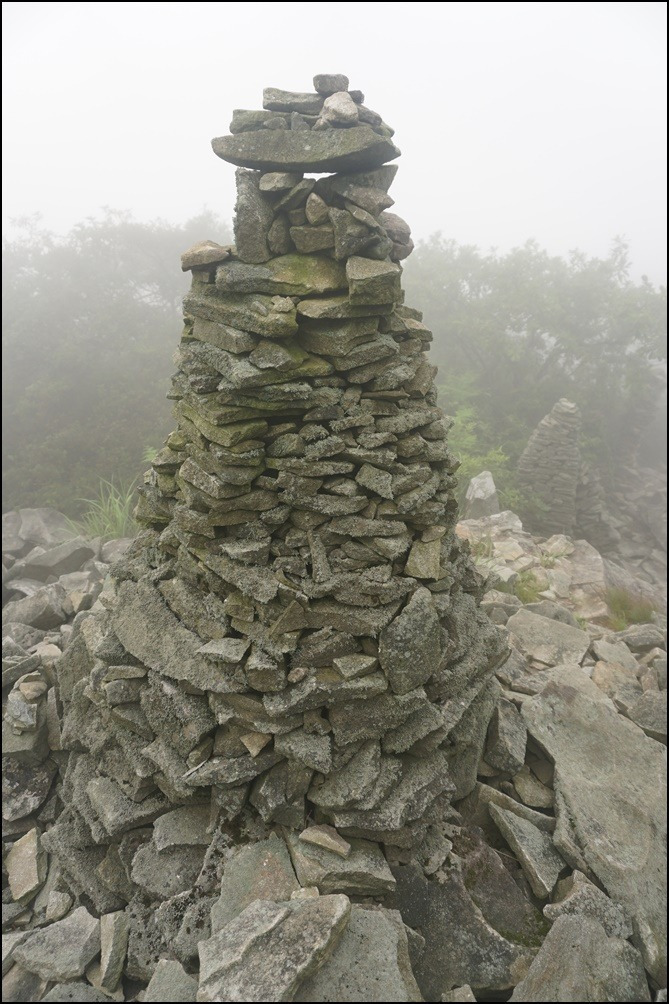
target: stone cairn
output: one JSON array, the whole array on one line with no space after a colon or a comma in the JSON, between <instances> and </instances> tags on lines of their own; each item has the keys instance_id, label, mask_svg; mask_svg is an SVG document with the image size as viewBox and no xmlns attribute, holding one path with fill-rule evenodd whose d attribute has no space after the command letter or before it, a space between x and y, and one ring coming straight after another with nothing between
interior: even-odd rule
<instances>
[{"instance_id":1,"label":"stone cairn","mask_svg":"<svg viewBox=\"0 0 669 1004\"><path fill-rule=\"evenodd\" d=\"M331 883L320 891L381 895L394 885L385 861L417 861L432 873L448 856L450 803L471 792L497 693L493 670L507 655L496 629L478 607L480 582L456 533L455 461L426 353L432 336L418 311L403 304L400 261L412 251L409 227L392 212L388 190L396 172L392 131L342 76L316 76L314 94L265 90L262 111L234 111L230 135L212 141L215 154L238 167L234 248L203 241L184 254L182 264L193 276L172 390L178 424L147 474L136 514L143 526L100 598L105 611L80 621L59 667L59 697L64 710L61 747L69 752L63 783L64 810L42 839L72 890L97 914L123 910L131 930L126 975L148 980L166 943L184 962L194 956L230 847L267 838L269 828L282 825L295 867L310 885L303 831L354 850L344 866L369 878Z\"/></svg>"},{"instance_id":2,"label":"stone cairn","mask_svg":"<svg viewBox=\"0 0 669 1004\"><path fill-rule=\"evenodd\" d=\"M519 486L527 493L528 505L520 514L523 521L533 532L547 537L559 533L571 536L576 520L576 498L581 462L579 443L581 424L581 415L577 405L563 398L558 401L547 415L539 422L519 460L517 470Z\"/></svg>"}]
</instances>

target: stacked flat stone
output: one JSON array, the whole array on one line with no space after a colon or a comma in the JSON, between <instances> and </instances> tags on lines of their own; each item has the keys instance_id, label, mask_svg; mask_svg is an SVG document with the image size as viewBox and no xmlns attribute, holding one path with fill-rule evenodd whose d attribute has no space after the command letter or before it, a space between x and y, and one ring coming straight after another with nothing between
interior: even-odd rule
<instances>
[{"instance_id":1,"label":"stacked flat stone","mask_svg":"<svg viewBox=\"0 0 669 1004\"><path fill-rule=\"evenodd\" d=\"M517 470L518 482L526 497L526 504L520 514L524 524L535 533L546 537L559 533L572 536L577 516L577 488L581 464L579 443L581 427L581 415L577 405L563 398L558 401L547 415L539 422L519 460Z\"/></svg>"},{"instance_id":2,"label":"stacked flat stone","mask_svg":"<svg viewBox=\"0 0 669 1004\"><path fill-rule=\"evenodd\" d=\"M507 654L496 630L478 607L480 583L456 532L455 471L426 353L432 336L417 311L403 304L400 260L412 250L408 226L388 211L396 150L390 130L343 78L321 76L312 95L266 90L263 111L235 111L230 136L212 141L218 156L239 166L234 248L203 241L182 257L193 276L172 390L178 423L145 479L136 516L144 525L101 598L108 614L85 622L62 661L60 691L66 710L62 746L72 750L65 781L70 808L48 837L61 866L101 911L117 909L140 885L151 894L151 863L169 844L140 853L130 837L178 805L190 837L172 836L187 887L204 858L204 816L240 835L274 823L299 831L307 821L334 825L347 838L367 838L394 848L420 848L448 816L450 802L471 792L497 692L491 671ZM450 846L442 834L437 842L443 862ZM174 880L164 898L187 888ZM335 172L315 180L304 174Z\"/></svg>"}]
</instances>

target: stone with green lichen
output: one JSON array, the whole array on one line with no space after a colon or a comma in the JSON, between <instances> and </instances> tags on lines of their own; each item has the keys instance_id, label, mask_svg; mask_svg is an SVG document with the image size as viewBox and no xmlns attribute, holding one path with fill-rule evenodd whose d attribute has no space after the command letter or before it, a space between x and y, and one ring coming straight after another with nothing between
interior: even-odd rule
<instances>
[{"instance_id":1,"label":"stone with green lichen","mask_svg":"<svg viewBox=\"0 0 669 1004\"><path fill-rule=\"evenodd\" d=\"M346 289L347 282L344 267L331 259L317 255L288 254L273 259L261 265L254 265L232 261L224 264L217 270L216 281L217 287L227 292L290 296L319 295Z\"/></svg>"}]
</instances>

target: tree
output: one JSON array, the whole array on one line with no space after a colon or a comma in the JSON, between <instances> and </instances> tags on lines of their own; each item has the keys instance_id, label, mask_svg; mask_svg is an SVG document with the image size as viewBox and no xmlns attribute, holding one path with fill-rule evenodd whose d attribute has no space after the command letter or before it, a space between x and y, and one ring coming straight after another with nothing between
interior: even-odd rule
<instances>
[{"instance_id":1,"label":"tree","mask_svg":"<svg viewBox=\"0 0 669 1004\"><path fill-rule=\"evenodd\" d=\"M18 237L3 246L3 332L4 506L51 505L74 514L77 498L95 495L101 478L127 483L146 467L142 457L147 445L159 445L171 426L168 392L172 348L178 340L180 303L189 278L179 271L179 253L205 234L224 243L229 240L228 228L207 212L179 227L160 221L142 225L126 213L107 211L103 218L86 220L61 239L39 228L35 221L26 221Z\"/></svg>"},{"instance_id":2,"label":"tree","mask_svg":"<svg viewBox=\"0 0 669 1004\"><path fill-rule=\"evenodd\" d=\"M533 241L504 255L459 245L438 235L419 246L406 267L407 300L423 308L426 322L434 330L434 361L440 365L441 407L456 418L454 447L457 451L458 430L465 431L468 449L476 442L476 456L497 455L500 476L512 491L512 471L533 427L561 396L574 400L583 412L585 445L604 475L611 478L619 464L628 462L644 435L655 437L650 454L659 462L663 448L652 426L664 396L666 351L666 290L654 288L645 277L639 284L631 281L627 246L616 240L607 259L596 259L574 251L566 259L549 255Z\"/></svg>"}]
</instances>

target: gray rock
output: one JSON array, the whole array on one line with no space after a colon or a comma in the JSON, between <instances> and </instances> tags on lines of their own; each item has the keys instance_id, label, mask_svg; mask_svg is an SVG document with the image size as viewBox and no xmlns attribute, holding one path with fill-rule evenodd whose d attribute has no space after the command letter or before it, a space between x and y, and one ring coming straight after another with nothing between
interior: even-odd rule
<instances>
[{"instance_id":1,"label":"gray rock","mask_svg":"<svg viewBox=\"0 0 669 1004\"><path fill-rule=\"evenodd\" d=\"M19 965L14 965L2 979L2 1002L21 1002L42 1000L48 985L47 981L42 979L38 974L29 971Z\"/></svg>"},{"instance_id":2,"label":"gray rock","mask_svg":"<svg viewBox=\"0 0 669 1004\"><path fill-rule=\"evenodd\" d=\"M198 878L204 862L205 850L202 846L188 846L174 847L158 852L153 842L150 841L138 849L133 857L130 877L133 882L152 897L165 899L192 888Z\"/></svg>"},{"instance_id":3,"label":"gray rock","mask_svg":"<svg viewBox=\"0 0 669 1004\"><path fill-rule=\"evenodd\" d=\"M507 628L520 651L529 659L551 666L563 663L580 663L590 646L590 637L585 631L579 630L561 622L531 612L526 609L521 609L507 621Z\"/></svg>"},{"instance_id":4,"label":"gray rock","mask_svg":"<svg viewBox=\"0 0 669 1004\"><path fill-rule=\"evenodd\" d=\"M230 247L222 246L210 240L205 240L194 243L191 247L181 254L181 265L182 271L186 271L220 263L225 260L230 256ZM105 559L103 555L103 560L114 560L112 559Z\"/></svg>"},{"instance_id":5,"label":"gray rock","mask_svg":"<svg viewBox=\"0 0 669 1004\"><path fill-rule=\"evenodd\" d=\"M226 291L237 293L256 293L285 296L333 293L346 288L346 278L343 265L329 258L318 255L287 254L270 260L264 264L254 265L238 262L224 263L217 271L216 285Z\"/></svg>"},{"instance_id":6,"label":"gray rock","mask_svg":"<svg viewBox=\"0 0 669 1004\"><path fill-rule=\"evenodd\" d=\"M59 627L67 618L67 614L64 608L66 593L62 586L56 582L42 587L29 596L7 603L3 609L3 622L16 622L40 629L47 630Z\"/></svg>"},{"instance_id":7,"label":"gray rock","mask_svg":"<svg viewBox=\"0 0 669 1004\"><path fill-rule=\"evenodd\" d=\"M86 792L96 814L110 837L116 837L131 829L150 823L169 808L169 803L163 795L151 796L138 803L127 797L116 783L107 777L98 776L91 779L86 786Z\"/></svg>"},{"instance_id":8,"label":"gray rock","mask_svg":"<svg viewBox=\"0 0 669 1004\"><path fill-rule=\"evenodd\" d=\"M197 980L187 974L179 962L160 958L142 999L146 1002L196 1002L198 986Z\"/></svg>"},{"instance_id":9,"label":"gray rock","mask_svg":"<svg viewBox=\"0 0 669 1004\"><path fill-rule=\"evenodd\" d=\"M48 1002L106 1002L108 1003L111 997L100 990L98 990L86 983L76 983L60 983L53 987L46 996L39 998L43 1001Z\"/></svg>"},{"instance_id":10,"label":"gray rock","mask_svg":"<svg viewBox=\"0 0 669 1004\"><path fill-rule=\"evenodd\" d=\"M129 934L129 920L123 911L104 914L100 919L100 938L101 944L100 975L101 987L112 992L116 990L121 978L126 957Z\"/></svg>"},{"instance_id":11,"label":"gray rock","mask_svg":"<svg viewBox=\"0 0 669 1004\"><path fill-rule=\"evenodd\" d=\"M556 921L560 916L578 914L599 922L604 928L608 936L625 939L631 938L633 933L631 924L623 909L615 903L580 871L576 870L570 876L558 882L554 892L553 902L546 905L543 910L544 916L552 922Z\"/></svg>"},{"instance_id":12,"label":"gray rock","mask_svg":"<svg viewBox=\"0 0 669 1004\"><path fill-rule=\"evenodd\" d=\"M561 872L566 868L566 864L555 849L549 836L538 829L531 823L491 803L490 812L492 818L519 861L534 893L541 900L550 895Z\"/></svg>"},{"instance_id":13,"label":"gray rock","mask_svg":"<svg viewBox=\"0 0 669 1004\"><path fill-rule=\"evenodd\" d=\"M210 820L210 809L208 805L198 806L190 805L175 809L162 815L155 821L153 839L158 851L180 846L208 846L212 838L212 834L207 832Z\"/></svg>"},{"instance_id":14,"label":"gray rock","mask_svg":"<svg viewBox=\"0 0 669 1004\"><path fill-rule=\"evenodd\" d=\"M455 988L448 992L443 994L441 998L441 1002L477 1002L471 989L468 985L465 985L460 987Z\"/></svg>"},{"instance_id":15,"label":"gray rock","mask_svg":"<svg viewBox=\"0 0 669 1004\"><path fill-rule=\"evenodd\" d=\"M332 852L343 858L348 858L352 849L351 844L338 834L334 828L324 824L316 824L310 826L299 834L299 839L308 844L313 845Z\"/></svg>"},{"instance_id":16,"label":"gray rock","mask_svg":"<svg viewBox=\"0 0 669 1004\"><path fill-rule=\"evenodd\" d=\"M30 766L7 757L3 761L2 784L2 817L9 822L25 817L36 811L45 801L49 793L56 769L55 765L50 761Z\"/></svg>"},{"instance_id":17,"label":"gray rock","mask_svg":"<svg viewBox=\"0 0 669 1004\"><path fill-rule=\"evenodd\" d=\"M31 936L31 931L14 931L2 935L2 976L4 977L9 970L14 964L14 950Z\"/></svg>"},{"instance_id":18,"label":"gray rock","mask_svg":"<svg viewBox=\"0 0 669 1004\"><path fill-rule=\"evenodd\" d=\"M625 713L630 709L641 696L643 692L637 677L618 664L599 661L595 665L592 671L591 679L605 695L611 698L618 709Z\"/></svg>"},{"instance_id":19,"label":"gray rock","mask_svg":"<svg viewBox=\"0 0 669 1004\"><path fill-rule=\"evenodd\" d=\"M471 479L467 488L464 519L481 519L500 512L499 500L497 494L497 490L491 472L485 471Z\"/></svg>"},{"instance_id":20,"label":"gray rock","mask_svg":"<svg viewBox=\"0 0 669 1004\"><path fill-rule=\"evenodd\" d=\"M202 642L198 636L186 629L170 610L157 590L146 582L137 583L125 581L120 584L118 591L118 600L113 617L113 628L122 645L141 662L164 675L190 683L202 690L225 692L236 685L219 669L202 656L197 654Z\"/></svg>"},{"instance_id":21,"label":"gray rock","mask_svg":"<svg viewBox=\"0 0 669 1004\"><path fill-rule=\"evenodd\" d=\"M237 849L227 862L221 883L220 897L211 910L212 933L216 934L243 911L250 904L259 899L281 901L290 900L291 894L300 887L294 872L286 844L273 833L269 838Z\"/></svg>"},{"instance_id":22,"label":"gray rock","mask_svg":"<svg viewBox=\"0 0 669 1004\"><path fill-rule=\"evenodd\" d=\"M263 130L212 139L212 147L217 156L234 165L265 171L291 171L317 173L370 170L396 158L400 153L390 140L381 136L366 124L346 129L335 129L311 133L307 149L300 131L280 130Z\"/></svg>"},{"instance_id":23,"label":"gray rock","mask_svg":"<svg viewBox=\"0 0 669 1004\"><path fill-rule=\"evenodd\" d=\"M350 839L351 853L344 859L330 850L310 844L305 844L296 834L287 833L286 839L298 880L303 887L316 886L322 894L338 892L360 896L381 896L395 889L395 881L383 854L377 844L364 840Z\"/></svg>"},{"instance_id":24,"label":"gray rock","mask_svg":"<svg viewBox=\"0 0 669 1004\"><path fill-rule=\"evenodd\" d=\"M36 828L32 828L13 844L6 858L6 867L11 894L14 901L24 904L30 901L42 886L47 876L47 859L41 844L40 833Z\"/></svg>"},{"instance_id":25,"label":"gray rock","mask_svg":"<svg viewBox=\"0 0 669 1004\"><path fill-rule=\"evenodd\" d=\"M400 294L400 281L401 269L397 264L353 256L346 261L346 272L349 288L349 299L352 304L373 304L397 302Z\"/></svg>"},{"instance_id":26,"label":"gray rock","mask_svg":"<svg viewBox=\"0 0 669 1004\"><path fill-rule=\"evenodd\" d=\"M235 175L237 190L237 196L234 226L236 251L242 261L254 263L267 261L271 256L267 241L268 232L273 220L272 207L259 189L259 177L255 173L242 170L238 170Z\"/></svg>"},{"instance_id":27,"label":"gray rock","mask_svg":"<svg viewBox=\"0 0 669 1004\"><path fill-rule=\"evenodd\" d=\"M409 602L388 627L382 630L379 643L379 660L394 693L403 695L426 682L437 670L441 655L441 630L438 616L429 590L422 586L414 593Z\"/></svg>"},{"instance_id":28,"label":"gray rock","mask_svg":"<svg viewBox=\"0 0 669 1004\"><path fill-rule=\"evenodd\" d=\"M313 79L313 84L315 91L322 95L326 96L338 92L347 91L349 87L349 78L342 74L317 74Z\"/></svg>"},{"instance_id":29,"label":"gray rock","mask_svg":"<svg viewBox=\"0 0 669 1004\"><path fill-rule=\"evenodd\" d=\"M46 550L41 550L37 553L30 552L21 562L22 573L28 577L44 581L51 575L60 576L79 570L86 561L96 556L96 551L87 540L80 536L66 541Z\"/></svg>"},{"instance_id":30,"label":"gray rock","mask_svg":"<svg viewBox=\"0 0 669 1004\"><path fill-rule=\"evenodd\" d=\"M18 533L21 539L34 545L38 545L48 549L70 538L74 535L70 522L66 516L54 509L49 508L19 509L20 523Z\"/></svg>"},{"instance_id":31,"label":"gray rock","mask_svg":"<svg viewBox=\"0 0 669 1004\"><path fill-rule=\"evenodd\" d=\"M505 700L501 700L495 709L490 723L485 753L485 760L491 766L503 772L515 773L524 766L527 732L522 717L512 702Z\"/></svg>"},{"instance_id":32,"label":"gray rock","mask_svg":"<svg viewBox=\"0 0 669 1004\"><path fill-rule=\"evenodd\" d=\"M297 900L281 905L260 899L252 903L222 931L199 945L200 961L200 982L198 996L199 1001L290 1001L301 983L317 971L334 949L347 926L351 907L347 897L339 895Z\"/></svg>"},{"instance_id":33,"label":"gray rock","mask_svg":"<svg viewBox=\"0 0 669 1004\"><path fill-rule=\"evenodd\" d=\"M34 933L30 939L15 950L16 961L44 979L61 982L82 976L87 966L100 951L100 922L96 919L83 907L79 907L69 916Z\"/></svg>"},{"instance_id":34,"label":"gray rock","mask_svg":"<svg viewBox=\"0 0 669 1004\"><path fill-rule=\"evenodd\" d=\"M655 878L664 869L661 847L666 834L665 815L656 794L666 783L664 749L618 713L586 675L576 668L566 669L538 695L523 702L522 713L530 734L546 751L555 764L556 809L558 820L567 817L586 866L634 921L635 943L643 955L645 966L659 984L665 971L666 909L664 892Z\"/></svg>"},{"instance_id":35,"label":"gray rock","mask_svg":"<svg viewBox=\"0 0 669 1004\"><path fill-rule=\"evenodd\" d=\"M543 944L526 977L519 983L510 999L515 1002L568 1001L591 1002L614 1001L650 1001L650 995L640 955L630 944L620 939L607 937L605 930L598 922L581 916L562 916L556 921Z\"/></svg>"},{"instance_id":36,"label":"gray rock","mask_svg":"<svg viewBox=\"0 0 669 1004\"><path fill-rule=\"evenodd\" d=\"M398 911L372 910L355 905L351 909L350 921L338 945L317 973L302 984L293 999L300 1002L353 1001L423 1001L411 968L407 936Z\"/></svg>"},{"instance_id":37,"label":"gray rock","mask_svg":"<svg viewBox=\"0 0 669 1004\"><path fill-rule=\"evenodd\" d=\"M598 660L611 663L616 663L631 673L636 674L638 670L637 661L626 644L621 641L613 641L605 639L595 639L592 643L592 651Z\"/></svg>"},{"instance_id":38,"label":"gray rock","mask_svg":"<svg viewBox=\"0 0 669 1004\"><path fill-rule=\"evenodd\" d=\"M308 115L318 115L323 106L323 99L318 93L296 92L287 91L277 88L264 88L263 93L263 108L275 111L296 112Z\"/></svg>"},{"instance_id":39,"label":"gray rock","mask_svg":"<svg viewBox=\"0 0 669 1004\"><path fill-rule=\"evenodd\" d=\"M404 923L421 932L426 941L424 954L413 964L416 978L426 1000L439 1000L443 993L469 979L474 986L500 991L512 988L520 975L526 972L544 937L548 926L541 915L523 895L499 856L472 834L466 834L454 843L454 849L463 862L435 879L426 879L417 864L392 868L398 883L394 902L400 910Z\"/></svg>"},{"instance_id":40,"label":"gray rock","mask_svg":"<svg viewBox=\"0 0 669 1004\"><path fill-rule=\"evenodd\" d=\"M634 702L627 712L628 717L650 737L666 744L667 736L667 691L660 692L647 690Z\"/></svg>"}]
</instances>

